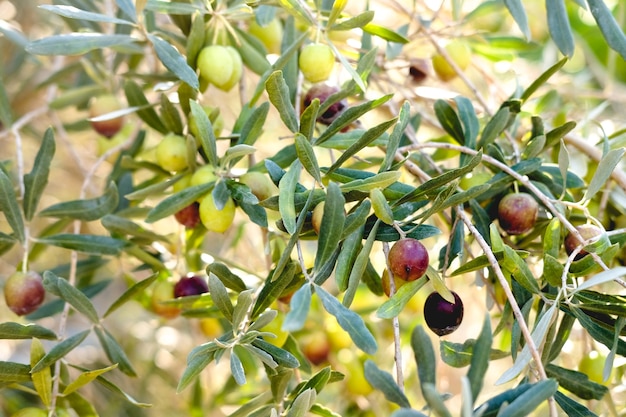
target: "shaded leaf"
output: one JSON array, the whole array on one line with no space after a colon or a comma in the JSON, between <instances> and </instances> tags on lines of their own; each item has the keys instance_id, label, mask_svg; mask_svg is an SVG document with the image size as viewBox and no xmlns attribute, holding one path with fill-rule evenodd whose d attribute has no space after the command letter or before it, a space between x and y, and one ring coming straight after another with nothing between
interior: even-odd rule
<instances>
[{"instance_id":1,"label":"shaded leaf","mask_svg":"<svg viewBox=\"0 0 626 417\"><path fill-rule=\"evenodd\" d=\"M33 338L42 339L53 340L57 339L57 335L51 330L45 327L32 323L24 324L13 322L4 322L0 324L0 339L12 339L12 340Z\"/></svg>"},{"instance_id":2,"label":"shaded leaf","mask_svg":"<svg viewBox=\"0 0 626 417\"><path fill-rule=\"evenodd\" d=\"M566 413L568 417L597 417L597 415L589 410L588 408L581 404L575 401L566 395L561 392L557 391L554 397L557 403L562 410Z\"/></svg>"},{"instance_id":3,"label":"shaded leaf","mask_svg":"<svg viewBox=\"0 0 626 417\"><path fill-rule=\"evenodd\" d=\"M351 338L358 348L369 354L375 353L377 349L377 344L375 339L365 324L361 316L345 307L339 301L320 286L315 286L316 293L321 300L325 308L331 315L335 316L338 322L343 329L350 334Z\"/></svg>"},{"instance_id":4,"label":"shaded leaf","mask_svg":"<svg viewBox=\"0 0 626 417\"><path fill-rule=\"evenodd\" d=\"M35 159L33 167L30 173L24 175L24 198L23 202L24 214L26 220L32 220L44 189L47 184L51 161L55 153L55 142L53 130L49 127L45 133Z\"/></svg>"},{"instance_id":5,"label":"shaded leaf","mask_svg":"<svg viewBox=\"0 0 626 417\"><path fill-rule=\"evenodd\" d=\"M597 165L597 169L593 176L583 199L588 201L602 188L610 177L612 173L619 163L626 150L623 147L618 149L613 149L603 156Z\"/></svg>"},{"instance_id":6,"label":"shaded leaf","mask_svg":"<svg viewBox=\"0 0 626 417\"><path fill-rule=\"evenodd\" d=\"M174 73L179 79L185 82L195 89L199 89L199 81L196 72L187 64L186 60L171 44L157 36L148 33L148 38L154 46L157 55L159 59L167 69Z\"/></svg>"},{"instance_id":7,"label":"shaded leaf","mask_svg":"<svg viewBox=\"0 0 626 417\"><path fill-rule=\"evenodd\" d=\"M289 170L281 179L279 185L279 209L283 222L288 233L292 235L295 234L296 228L296 216L295 197L294 195L300 174L301 168L301 164L298 160L294 161Z\"/></svg>"},{"instance_id":8,"label":"shaded leaf","mask_svg":"<svg viewBox=\"0 0 626 417\"><path fill-rule=\"evenodd\" d=\"M105 236L81 234L81 235L61 233L46 237L38 238L37 242L45 244L96 255L117 255L127 242L121 240Z\"/></svg>"},{"instance_id":9,"label":"shaded leaf","mask_svg":"<svg viewBox=\"0 0 626 417\"><path fill-rule=\"evenodd\" d=\"M14 362L4 361L0 361L0 380L3 384L17 382L26 382L31 380L30 372L32 368L28 365Z\"/></svg>"},{"instance_id":10,"label":"shaded leaf","mask_svg":"<svg viewBox=\"0 0 626 417\"><path fill-rule=\"evenodd\" d=\"M306 137L299 133L296 133L295 138L295 144L296 152L301 163L305 170L320 184L322 183L320 169L313 148Z\"/></svg>"},{"instance_id":11,"label":"shaded leaf","mask_svg":"<svg viewBox=\"0 0 626 417\"><path fill-rule=\"evenodd\" d=\"M234 308L231 301L226 288L219 278L213 274L209 274L209 279L208 283L209 285L210 295L213 300L214 304L218 307L224 316L227 320L232 321L233 317Z\"/></svg>"},{"instance_id":12,"label":"shaded leaf","mask_svg":"<svg viewBox=\"0 0 626 417\"><path fill-rule=\"evenodd\" d=\"M265 85L270 101L278 111L281 118L286 127L292 132L298 132L298 118L290 98L289 89L284 79L281 71L274 71L269 77L265 83Z\"/></svg>"},{"instance_id":13,"label":"shaded leaf","mask_svg":"<svg viewBox=\"0 0 626 417\"><path fill-rule=\"evenodd\" d=\"M86 297L84 293L79 290L63 278L59 278L57 284L61 298L71 305L74 309L82 314L95 324L99 323L99 317L91 301Z\"/></svg>"},{"instance_id":14,"label":"shaded leaf","mask_svg":"<svg viewBox=\"0 0 626 417\"><path fill-rule=\"evenodd\" d=\"M589 380L588 376L584 373L568 369L552 364L548 364L544 367L549 378L554 378L558 381L560 386L581 398L587 400L595 399L596 400L601 400L608 390L605 386Z\"/></svg>"},{"instance_id":15,"label":"shaded leaf","mask_svg":"<svg viewBox=\"0 0 626 417\"><path fill-rule=\"evenodd\" d=\"M574 41L571 27L565 5L564 0L546 0L546 7L548 26L550 34L552 38L563 55L570 57L573 55L574 49Z\"/></svg>"},{"instance_id":16,"label":"shaded leaf","mask_svg":"<svg viewBox=\"0 0 626 417\"><path fill-rule=\"evenodd\" d=\"M188 206L202 196L208 193L215 185L214 181L190 187L189 187L168 197L160 202L152 209L148 213L145 220L148 223L152 223L176 213L182 209Z\"/></svg>"},{"instance_id":17,"label":"shaded leaf","mask_svg":"<svg viewBox=\"0 0 626 417\"><path fill-rule=\"evenodd\" d=\"M45 368L50 366L67 355L71 351L79 345L87 336L90 332L89 330L85 330L74 335L58 343L31 368L31 373L35 373L40 371Z\"/></svg>"},{"instance_id":18,"label":"shaded leaf","mask_svg":"<svg viewBox=\"0 0 626 417\"><path fill-rule=\"evenodd\" d=\"M290 309L286 316L282 326L282 330L291 332L293 331L297 331L303 328L310 308L312 293L311 284L307 282L299 288L293 295L290 302Z\"/></svg>"},{"instance_id":19,"label":"shaded leaf","mask_svg":"<svg viewBox=\"0 0 626 417\"><path fill-rule=\"evenodd\" d=\"M333 254L338 247L341 235L345 222L345 200L341 191L336 183L330 182L327 188L327 197L324 205L324 209L320 227L317 251L316 253L314 267L317 271L331 259Z\"/></svg>"},{"instance_id":20,"label":"shaded leaf","mask_svg":"<svg viewBox=\"0 0 626 417\"><path fill-rule=\"evenodd\" d=\"M373 361L367 359L364 364L364 373L367 380L374 388L380 390L388 401L392 402L404 408L410 408L410 403L406 396L398 386L394 380L392 375L379 369Z\"/></svg>"},{"instance_id":21,"label":"shaded leaf","mask_svg":"<svg viewBox=\"0 0 626 417\"><path fill-rule=\"evenodd\" d=\"M76 379L67 385L63 391L64 396L68 395L82 387L94 381L97 377L118 367L119 365L115 364L107 367L89 371L85 371L80 374Z\"/></svg>"},{"instance_id":22,"label":"shaded leaf","mask_svg":"<svg viewBox=\"0 0 626 417\"><path fill-rule=\"evenodd\" d=\"M40 5L39 8L49 11L58 15L72 19L83 20L98 22L128 25L134 25L134 23L126 20L88 11L82 10L72 6L64 5Z\"/></svg>"},{"instance_id":23,"label":"shaded leaf","mask_svg":"<svg viewBox=\"0 0 626 417\"><path fill-rule=\"evenodd\" d=\"M158 277L158 273L156 273L134 284L130 287L120 296L113 302L104 314L103 317L107 317L107 316L132 299L138 295L142 294Z\"/></svg>"},{"instance_id":24,"label":"shaded leaf","mask_svg":"<svg viewBox=\"0 0 626 417\"><path fill-rule=\"evenodd\" d=\"M136 39L128 35L121 35L113 34L109 35L105 34L89 32L55 35L34 41L27 45L26 51L35 55L80 55L96 49L119 46L126 46L135 43Z\"/></svg>"},{"instance_id":25,"label":"shaded leaf","mask_svg":"<svg viewBox=\"0 0 626 417\"><path fill-rule=\"evenodd\" d=\"M111 334L107 330L100 326L96 326L94 329L100 343L109 359L113 364L117 364L122 372L129 376L135 376L137 375L123 349Z\"/></svg>"},{"instance_id":26,"label":"shaded leaf","mask_svg":"<svg viewBox=\"0 0 626 417\"><path fill-rule=\"evenodd\" d=\"M610 10L604 1L600 0L587 0L587 3L593 16L609 46L620 54L622 58L626 60L626 36Z\"/></svg>"},{"instance_id":27,"label":"shaded leaf","mask_svg":"<svg viewBox=\"0 0 626 417\"><path fill-rule=\"evenodd\" d=\"M16 237L20 242L24 242L25 237L24 222L21 211L18 205L18 200L13 187L12 181L2 169L0 169L0 211L2 211L9 225L13 231Z\"/></svg>"}]
</instances>

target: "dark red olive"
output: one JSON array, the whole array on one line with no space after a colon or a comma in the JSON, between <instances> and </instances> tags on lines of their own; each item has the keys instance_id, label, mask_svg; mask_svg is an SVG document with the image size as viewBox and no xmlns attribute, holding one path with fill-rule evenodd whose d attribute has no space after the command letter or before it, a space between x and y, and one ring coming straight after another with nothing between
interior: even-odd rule
<instances>
[{"instance_id":1,"label":"dark red olive","mask_svg":"<svg viewBox=\"0 0 626 417\"><path fill-rule=\"evenodd\" d=\"M320 83L312 86L305 95L303 102L303 110L310 106L314 99L319 99L321 105L333 94L339 91L337 87L327 85L327 84ZM325 110L323 114L317 116L317 122L327 125L331 124L347 107L347 101L343 99L332 104Z\"/></svg>"},{"instance_id":2,"label":"dark red olive","mask_svg":"<svg viewBox=\"0 0 626 417\"><path fill-rule=\"evenodd\" d=\"M517 235L525 233L533 229L537 219L539 206L535 199L530 194L524 193L515 193L506 195L499 203L498 208L498 217L501 228L510 235Z\"/></svg>"},{"instance_id":3,"label":"dark red olive","mask_svg":"<svg viewBox=\"0 0 626 417\"><path fill-rule=\"evenodd\" d=\"M463 317L464 310L462 301L456 293L451 291L455 299L455 303L451 303L444 299L436 290L427 297L424 307L424 317L427 325L433 332L439 336L443 336L454 332L461 324Z\"/></svg>"},{"instance_id":4,"label":"dark red olive","mask_svg":"<svg viewBox=\"0 0 626 417\"><path fill-rule=\"evenodd\" d=\"M192 276L188 277L183 277L175 284L174 289L174 298L189 296L199 295L205 293L209 291L208 285L206 281L203 277L197 276Z\"/></svg>"},{"instance_id":5,"label":"dark red olive","mask_svg":"<svg viewBox=\"0 0 626 417\"><path fill-rule=\"evenodd\" d=\"M429 257L427 249L418 240L411 238L405 238L396 242L390 249L388 259L390 268L394 277L408 281L413 281L423 276L428 268L429 262Z\"/></svg>"},{"instance_id":6,"label":"dark red olive","mask_svg":"<svg viewBox=\"0 0 626 417\"><path fill-rule=\"evenodd\" d=\"M200 206L198 202L193 202L193 203L175 213L175 217L178 222L183 225L187 228L195 228L200 222L199 206Z\"/></svg>"}]
</instances>

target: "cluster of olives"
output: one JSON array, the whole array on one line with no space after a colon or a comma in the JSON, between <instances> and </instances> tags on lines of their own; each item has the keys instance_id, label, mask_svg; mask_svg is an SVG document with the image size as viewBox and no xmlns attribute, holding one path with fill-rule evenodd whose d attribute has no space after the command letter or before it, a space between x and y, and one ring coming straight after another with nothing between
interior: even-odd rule
<instances>
[{"instance_id":1,"label":"cluster of olives","mask_svg":"<svg viewBox=\"0 0 626 417\"><path fill-rule=\"evenodd\" d=\"M395 288L399 288L408 282L420 279L424 276L429 264L429 258L428 251L421 242L412 238L403 238L396 242L389 250L388 261L390 272L384 271L382 278L382 285L385 293L390 297L391 277L393 276ZM454 332L461 324L464 310L462 301L456 292L452 292L455 302L451 303L441 296L438 292L434 291L426 299L423 312L425 321L430 330L439 336L443 336Z\"/></svg>"}]
</instances>

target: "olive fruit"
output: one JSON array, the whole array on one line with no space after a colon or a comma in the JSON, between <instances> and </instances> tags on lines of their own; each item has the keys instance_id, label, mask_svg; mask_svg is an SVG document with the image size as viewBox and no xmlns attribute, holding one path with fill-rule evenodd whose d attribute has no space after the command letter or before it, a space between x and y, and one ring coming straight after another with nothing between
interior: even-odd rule
<instances>
[{"instance_id":1,"label":"olive fruit","mask_svg":"<svg viewBox=\"0 0 626 417\"><path fill-rule=\"evenodd\" d=\"M428 76L428 65L426 60L422 59L417 59L410 62L409 68L409 76L412 81L419 84L423 82Z\"/></svg>"},{"instance_id":2,"label":"olive fruit","mask_svg":"<svg viewBox=\"0 0 626 417\"><path fill-rule=\"evenodd\" d=\"M189 296L199 295L205 293L209 291L208 285L205 279L200 276L194 275L195 276L181 277L179 280L174 286L174 298Z\"/></svg>"},{"instance_id":3,"label":"olive fruit","mask_svg":"<svg viewBox=\"0 0 626 417\"><path fill-rule=\"evenodd\" d=\"M168 280L163 280L156 283L153 288L151 299L151 305L153 312L163 317L171 319L177 317L181 311L179 307L165 303L166 302L174 299L174 283Z\"/></svg>"},{"instance_id":4,"label":"olive fruit","mask_svg":"<svg viewBox=\"0 0 626 417\"><path fill-rule=\"evenodd\" d=\"M234 85L238 83L241 77L243 69L243 65L241 57L237 51L232 46L211 45L202 49L199 54L197 60L197 64L201 77L218 88L225 91L229 91Z\"/></svg>"},{"instance_id":5,"label":"olive fruit","mask_svg":"<svg viewBox=\"0 0 626 417\"><path fill-rule=\"evenodd\" d=\"M121 109L121 105L116 97L110 94L104 95L92 98L89 103L89 118L95 118ZM124 122L124 116L118 116L107 120L93 121L90 120L91 127L98 133L108 138L111 138L121 130Z\"/></svg>"},{"instance_id":6,"label":"olive fruit","mask_svg":"<svg viewBox=\"0 0 626 417\"><path fill-rule=\"evenodd\" d=\"M168 171L180 171L188 166L187 153L187 145L184 137L174 134L169 134L162 138L162 139L156 148L156 159L159 166Z\"/></svg>"},{"instance_id":7,"label":"olive fruit","mask_svg":"<svg viewBox=\"0 0 626 417\"><path fill-rule=\"evenodd\" d=\"M391 296L391 290L390 275L387 269L385 269L382 274L381 281L382 287L385 294L389 297ZM403 285L408 282L404 280L395 276L394 277L394 283L395 293Z\"/></svg>"},{"instance_id":8,"label":"olive fruit","mask_svg":"<svg viewBox=\"0 0 626 417\"><path fill-rule=\"evenodd\" d=\"M45 289L44 289L41 276L35 272L31 271L25 273L18 271L7 278L4 287L4 295L7 306L16 314L22 316L30 313L36 310L43 302L45 295Z\"/></svg>"},{"instance_id":9,"label":"olive fruit","mask_svg":"<svg viewBox=\"0 0 626 417\"><path fill-rule=\"evenodd\" d=\"M267 49L269 53L275 54L279 54L283 36L283 28L279 19L275 18L262 27L255 19L251 21L248 27L248 32L260 40Z\"/></svg>"},{"instance_id":10,"label":"olive fruit","mask_svg":"<svg viewBox=\"0 0 626 417\"><path fill-rule=\"evenodd\" d=\"M444 49L451 60L462 70L466 69L468 67L471 60L471 51L465 42L459 40L455 40L446 45ZM453 79L458 75L454 69L446 59L440 54L435 54L432 59L433 68L438 77L443 81L449 81Z\"/></svg>"},{"instance_id":11,"label":"olive fruit","mask_svg":"<svg viewBox=\"0 0 626 417\"><path fill-rule=\"evenodd\" d=\"M597 351L591 351L581 359L578 365L578 371L587 375L590 380L599 384L604 384L608 381L605 381L603 376L606 356ZM608 379L609 381L612 379L614 372L611 372Z\"/></svg>"},{"instance_id":12,"label":"olive fruit","mask_svg":"<svg viewBox=\"0 0 626 417\"><path fill-rule=\"evenodd\" d=\"M602 230L598 227L594 225L589 224L585 224L576 227L576 228L584 240L588 240L602 234ZM572 233L568 233L564 241L565 249L568 255L571 255L574 251L580 244L578 240ZM581 250L575 257L574 260L579 260L589 253L585 250Z\"/></svg>"},{"instance_id":13,"label":"olive fruit","mask_svg":"<svg viewBox=\"0 0 626 417\"><path fill-rule=\"evenodd\" d=\"M193 202L193 203L175 213L175 218L179 223L187 228L192 229L196 227L200 222L199 208L200 204L197 202Z\"/></svg>"},{"instance_id":14,"label":"olive fruit","mask_svg":"<svg viewBox=\"0 0 626 417\"><path fill-rule=\"evenodd\" d=\"M439 293L435 291L428 296L424 305L424 317L427 325L433 332L439 336L443 336L453 332L461 325L464 310L462 301L456 292L451 292L456 302L451 303L442 297Z\"/></svg>"},{"instance_id":15,"label":"olive fruit","mask_svg":"<svg viewBox=\"0 0 626 417\"><path fill-rule=\"evenodd\" d=\"M391 271L394 277L407 281L413 281L418 279L423 276L427 269L429 264L429 257L427 249L418 240L411 238L403 238L396 242L389 251L388 260Z\"/></svg>"},{"instance_id":16,"label":"olive fruit","mask_svg":"<svg viewBox=\"0 0 626 417\"><path fill-rule=\"evenodd\" d=\"M278 189L268 176L258 171L248 171L239 178L239 181L243 184L247 185L260 202L265 200L278 193Z\"/></svg>"},{"instance_id":17,"label":"olive fruit","mask_svg":"<svg viewBox=\"0 0 626 417\"><path fill-rule=\"evenodd\" d=\"M304 97L303 104L303 110L310 106L314 99L319 99L321 105L333 94L337 93L340 90L336 87L321 83L319 83L312 86L307 92ZM330 125L348 106L347 101L343 99L332 104L325 110L323 114L319 115L316 120L320 123L327 125Z\"/></svg>"},{"instance_id":18,"label":"olive fruit","mask_svg":"<svg viewBox=\"0 0 626 417\"><path fill-rule=\"evenodd\" d=\"M316 83L327 80L330 76L334 67L335 61L334 55L332 50L328 45L316 43L308 44L302 48L298 61L300 70L305 78L312 83Z\"/></svg>"},{"instance_id":19,"label":"olive fruit","mask_svg":"<svg viewBox=\"0 0 626 417\"><path fill-rule=\"evenodd\" d=\"M217 180L213 166L209 165L204 165L197 169L193 174L190 179L189 186L195 186L208 183Z\"/></svg>"},{"instance_id":20,"label":"olive fruit","mask_svg":"<svg viewBox=\"0 0 626 417\"><path fill-rule=\"evenodd\" d=\"M498 205L498 218L501 228L510 235L519 235L530 231L535 225L537 218L539 206L535 199L529 193L520 193L509 194L502 198Z\"/></svg>"},{"instance_id":21,"label":"olive fruit","mask_svg":"<svg viewBox=\"0 0 626 417\"><path fill-rule=\"evenodd\" d=\"M211 123L214 136L218 137L221 133L224 126L224 120L220 113L220 109L216 107L208 106L202 106L205 113L208 117ZM200 142L199 140L200 134L195 116L190 112L189 119L189 132L196 138L197 146L200 146Z\"/></svg>"},{"instance_id":22,"label":"olive fruit","mask_svg":"<svg viewBox=\"0 0 626 417\"><path fill-rule=\"evenodd\" d=\"M212 193L209 193L201 200L199 209L202 224L210 231L222 233L229 229L234 219L236 207L232 198L228 197L224 206L221 210L217 208Z\"/></svg>"}]
</instances>

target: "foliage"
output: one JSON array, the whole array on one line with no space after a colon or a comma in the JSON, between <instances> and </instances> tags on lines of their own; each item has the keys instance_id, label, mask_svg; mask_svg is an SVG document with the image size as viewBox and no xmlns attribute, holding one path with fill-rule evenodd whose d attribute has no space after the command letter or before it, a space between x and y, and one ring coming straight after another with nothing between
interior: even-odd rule
<instances>
[{"instance_id":1,"label":"foliage","mask_svg":"<svg viewBox=\"0 0 626 417\"><path fill-rule=\"evenodd\" d=\"M626 10L622 3L611 9L601 0L582 2L546 1L546 15L535 13L536 3L516 0L470 2L434 10L422 2L282 1L278 2L125 0L95 2L73 0L38 6L33 1L7 5L16 15L0 21L3 68L0 77L0 139L4 152L0 167L0 247L3 277L19 271L41 270L47 302L21 319L6 310L1 313L0 338L11 341L8 356L0 358L3 413L12 414L33 403L53 415L96 415L363 416L460 416L590 415L614 404L615 387L624 383L626 183L622 164L625 126L619 118L626 40L620 25ZM423 328L423 287L453 301L452 286L465 302L465 321L454 335L437 340ZM425 242L431 261L424 279L383 283L390 245L407 236ZM305 109L301 99L312 83L303 77L316 57L298 58L306 46L327 44L335 61L328 83L338 87L323 103L316 99ZM531 230L515 235L505 233L497 220L497 205L506 194L525 192L540 204L539 216ZM209 293L173 298L173 283L188 274L206 277ZM591 349L605 354L602 384L575 367ZM92 96L124 96L126 104L105 114L86 116ZM89 124L123 118L126 124L112 138L98 137ZM460 38L471 52L471 63L460 62L446 42ZM428 64L436 53L452 71L438 81ZM601 233L585 240L575 226L593 223ZM203 60L204 47L218 45L225 59ZM579 243L569 254L562 246L568 233ZM188 228L176 223L183 215L201 217ZM173 138L179 148L159 147L164 138ZM382 285L391 285L391 297L385 297Z\"/></svg>"}]
</instances>

